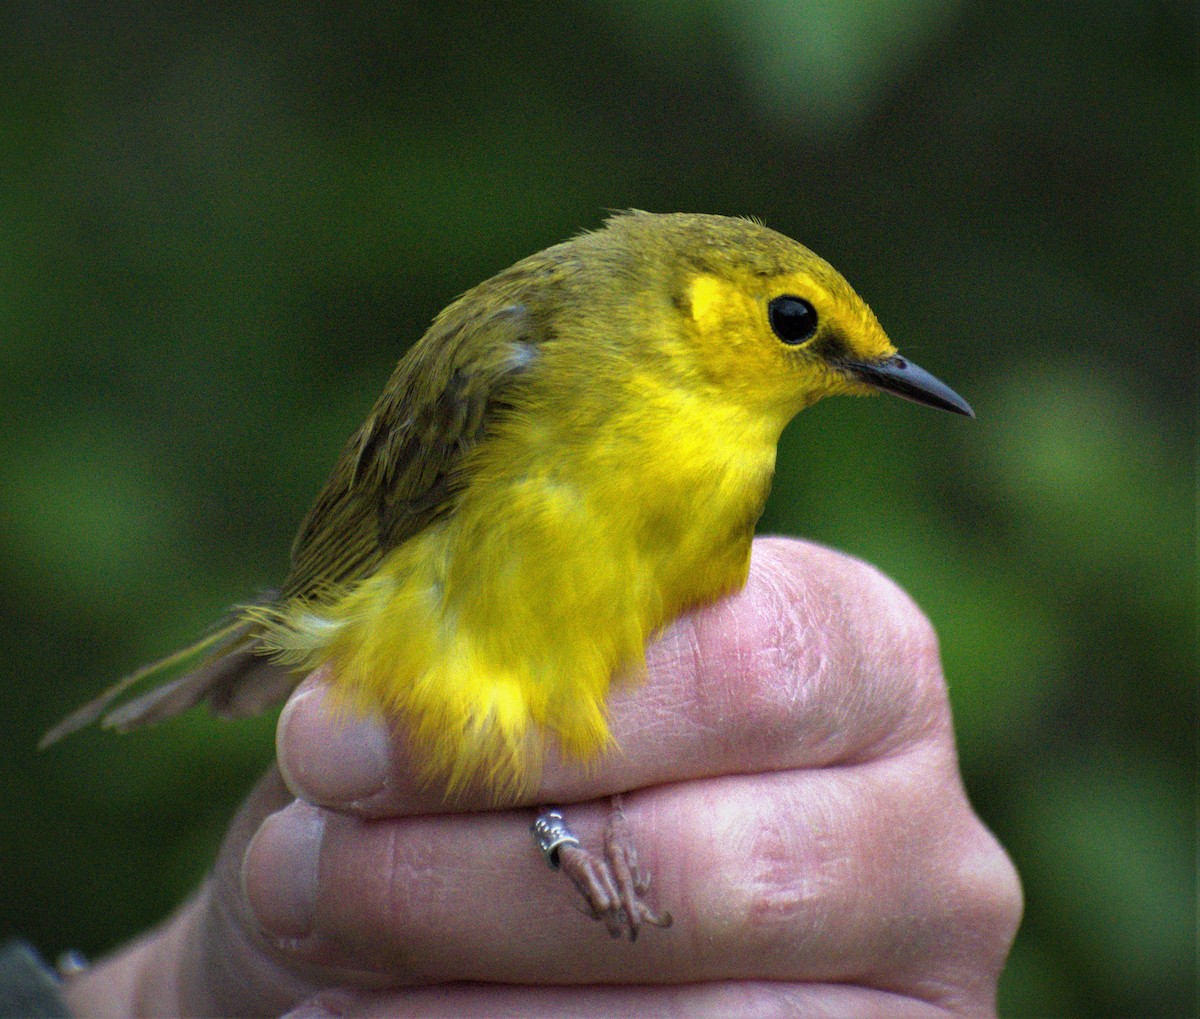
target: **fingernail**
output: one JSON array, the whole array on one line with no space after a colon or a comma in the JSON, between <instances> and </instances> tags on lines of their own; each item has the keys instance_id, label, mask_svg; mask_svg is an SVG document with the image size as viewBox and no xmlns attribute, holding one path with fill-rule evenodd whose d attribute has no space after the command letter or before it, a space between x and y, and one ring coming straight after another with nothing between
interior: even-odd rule
<instances>
[{"instance_id":1,"label":"fingernail","mask_svg":"<svg viewBox=\"0 0 1200 1019\"><path fill-rule=\"evenodd\" d=\"M389 769L389 733L377 719L357 717L331 705L327 684L319 681L300 691L288 703L279 720L277 741L279 765L289 789L296 795L312 803L330 806L346 806L371 797L383 788Z\"/></svg>"},{"instance_id":2,"label":"fingernail","mask_svg":"<svg viewBox=\"0 0 1200 1019\"><path fill-rule=\"evenodd\" d=\"M307 937L312 931L317 900L320 851L325 825L325 812L300 799L266 818L247 848L243 859L242 874L243 893L255 918L264 932L275 938L299 939Z\"/></svg>"}]
</instances>

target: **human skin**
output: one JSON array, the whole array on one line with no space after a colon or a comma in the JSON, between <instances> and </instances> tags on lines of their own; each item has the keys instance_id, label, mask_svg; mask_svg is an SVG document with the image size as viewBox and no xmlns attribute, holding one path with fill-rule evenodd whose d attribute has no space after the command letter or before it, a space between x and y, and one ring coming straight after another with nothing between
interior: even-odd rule
<instances>
[{"instance_id":1,"label":"human skin","mask_svg":"<svg viewBox=\"0 0 1200 1019\"><path fill-rule=\"evenodd\" d=\"M161 927L66 984L68 1002L79 1015L270 1015L411 1016L714 1015L980 1016L994 1012L996 985L1023 908L1019 880L1006 854L972 811L959 776L947 695L933 628L905 594L870 566L824 548L788 539L756 540L750 580L743 592L676 620L649 649L645 682L619 686L609 702L618 747L591 768L549 759L539 789L516 809L492 810L483 794L446 804L436 790L423 790L401 739L376 721L347 718L332 710L319 674L300 685L279 719L278 760L234 820L213 871L197 894ZM624 792L625 809L643 866L654 874L649 900L675 916L671 930L646 929L635 944L612 938L583 912L573 887L543 864L528 830L535 804L558 803L585 845L600 845L611 793Z\"/></svg>"}]
</instances>

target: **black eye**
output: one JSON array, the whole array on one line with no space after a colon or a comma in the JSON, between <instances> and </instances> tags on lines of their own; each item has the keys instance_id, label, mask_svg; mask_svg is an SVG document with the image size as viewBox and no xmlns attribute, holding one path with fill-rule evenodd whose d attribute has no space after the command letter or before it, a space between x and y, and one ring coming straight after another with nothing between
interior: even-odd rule
<instances>
[{"instance_id":1,"label":"black eye","mask_svg":"<svg viewBox=\"0 0 1200 1019\"><path fill-rule=\"evenodd\" d=\"M768 306L769 320L772 328L781 341L788 344L799 344L811 338L817 330L818 318L816 311L808 301L794 296L785 295L773 299Z\"/></svg>"}]
</instances>

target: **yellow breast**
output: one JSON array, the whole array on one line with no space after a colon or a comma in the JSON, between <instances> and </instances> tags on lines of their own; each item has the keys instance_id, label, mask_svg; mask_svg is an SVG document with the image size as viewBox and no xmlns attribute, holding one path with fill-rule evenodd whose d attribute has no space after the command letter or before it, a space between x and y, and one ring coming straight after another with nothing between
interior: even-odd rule
<instances>
[{"instance_id":1,"label":"yellow breast","mask_svg":"<svg viewBox=\"0 0 1200 1019\"><path fill-rule=\"evenodd\" d=\"M449 779L450 789L481 780L498 794L514 793L537 779L544 748L541 732L552 733L566 755L587 759L609 743L604 704L611 678L637 678L649 636L681 611L741 587L747 575L751 535L770 483L779 426L684 391L657 388L654 408L623 399L621 412L606 415L602 429L583 435L547 424L563 417L517 418L480 446L468 464L470 482L454 514L390 553L380 569L319 613L293 613L278 645L308 648L301 665L332 664L336 687L356 710L377 711L405 720L430 779Z\"/></svg>"}]
</instances>

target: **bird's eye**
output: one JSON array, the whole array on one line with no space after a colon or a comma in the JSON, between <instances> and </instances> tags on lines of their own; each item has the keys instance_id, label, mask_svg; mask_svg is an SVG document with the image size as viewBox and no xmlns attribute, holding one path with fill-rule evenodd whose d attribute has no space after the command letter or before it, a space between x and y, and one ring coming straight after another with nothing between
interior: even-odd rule
<instances>
[{"instance_id":1,"label":"bird's eye","mask_svg":"<svg viewBox=\"0 0 1200 1019\"><path fill-rule=\"evenodd\" d=\"M789 295L775 297L768 306L768 316L772 328L782 342L793 345L805 342L815 334L818 324L818 316L812 305L804 299Z\"/></svg>"}]
</instances>

